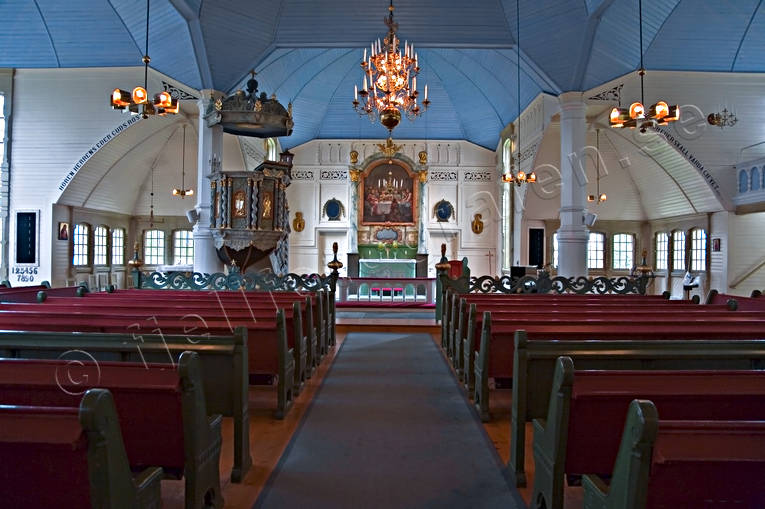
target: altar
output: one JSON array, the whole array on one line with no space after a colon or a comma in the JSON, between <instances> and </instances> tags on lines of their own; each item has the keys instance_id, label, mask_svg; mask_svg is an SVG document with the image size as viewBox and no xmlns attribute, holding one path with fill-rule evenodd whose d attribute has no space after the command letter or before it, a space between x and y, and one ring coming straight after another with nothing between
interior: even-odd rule
<instances>
[{"instance_id":1,"label":"altar","mask_svg":"<svg viewBox=\"0 0 765 509\"><path fill-rule=\"evenodd\" d=\"M359 259L359 277L364 278L414 278L416 273L416 260L412 259Z\"/></svg>"}]
</instances>

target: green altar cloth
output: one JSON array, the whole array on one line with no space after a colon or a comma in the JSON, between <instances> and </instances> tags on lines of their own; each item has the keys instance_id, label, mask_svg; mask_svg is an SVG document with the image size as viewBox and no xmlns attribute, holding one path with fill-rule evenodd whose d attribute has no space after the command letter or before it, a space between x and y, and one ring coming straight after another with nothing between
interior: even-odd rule
<instances>
[{"instance_id":1,"label":"green altar cloth","mask_svg":"<svg viewBox=\"0 0 765 509\"><path fill-rule=\"evenodd\" d=\"M359 277L364 278L414 278L416 271L416 261L411 259L361 259L359 262Z\"/></svg>"}]
</instances>

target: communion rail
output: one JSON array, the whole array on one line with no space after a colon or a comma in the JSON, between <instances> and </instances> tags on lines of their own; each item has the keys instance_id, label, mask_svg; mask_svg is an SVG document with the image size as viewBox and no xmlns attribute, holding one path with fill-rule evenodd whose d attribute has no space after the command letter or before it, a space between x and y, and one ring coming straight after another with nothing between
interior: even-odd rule
<instances>
[{"instance_id":1,"label":"communion rail","mask_svg":"<svg viewBox=\"0 0 765 509\"><path fill-rule=\"evenodd\" d=\"M435 304L436 288L436 278L380 278L366 277L364 278L339 278L337 282L336 297L338 303L343 302L386 302L428 304Z\"/></svg>"}]
</instances>

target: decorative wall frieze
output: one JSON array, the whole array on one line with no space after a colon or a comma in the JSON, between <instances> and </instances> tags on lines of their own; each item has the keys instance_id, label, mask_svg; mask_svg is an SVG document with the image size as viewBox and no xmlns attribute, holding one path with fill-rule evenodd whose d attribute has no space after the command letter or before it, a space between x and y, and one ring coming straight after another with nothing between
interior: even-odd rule
<instances>
[{"instance_id":1,"label":"decorative wall frieze","mask_svg":"<svg viewBox=\"0 0 765 509\"><path fill-rule=\"evenodd\" d=\"M458 181L458 170L430 170L428 178L432 182L437 182Z\"/></svg>"},{"instance_id":2,"label":"decorative wall frieze","mask_svg":"<svg viewBox=\"0 0 765 509\"><path fill-rule=\"evenodd\" d=\"M348 181L348 173L346 169L321 169L320 174L320 180L343 181Z\"/></svg>"},{"instance_id":3,"label":"decorative wall frieze","mask_svg":"<svg viewBox=\"0 0 765 509\"><path fill-rule=\"evenodd\" d=\"M494 180L495 172L489 169L483 169L481 170L470 170L464 172L463 181L466 182L491 182Z\"/></svg>"},{"instance_id":4,"label":"decorative wall frieze","mask_svg":"<svg viewBox=\"0 0 765 509\"><path fill-rule=\"evenodd\" d=\"M313 181L315 177L314 171L309 169L293 169L292 174L292 180L296 180Z\"/></svg>"}]
</instances>

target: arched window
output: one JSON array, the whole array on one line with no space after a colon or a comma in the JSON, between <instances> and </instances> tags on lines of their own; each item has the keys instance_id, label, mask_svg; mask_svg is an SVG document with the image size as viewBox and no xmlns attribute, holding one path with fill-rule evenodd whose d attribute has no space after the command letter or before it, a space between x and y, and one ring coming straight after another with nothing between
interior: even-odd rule
<instances>
[{"instance_id":1,"label":"arched window","mask_svg":"<svg viewBox=\"0 0 765 509\"><path fill-rule=\"evenodd\" d=\"M88 265L89 245L89 224L81 223L75 225L73 232L73 265L78 266L83 266Z\"/></svg>"},{"instance_id":2,"label":"arched window","mask_svg":"<svg viewBox=\"0 0 765 509\"><path fill-rule=\"evenodd\" d=\"M112 265L124 265L125 230L121 228L117 228L112 230Z\"/></svg>"},{"instance_id":3,"label":"arched window","mask_svg":"<svg viewBox=\"0 0 765 509\"><path fill-rule=\"evenodd\" d=\"M655 268L657 271L662 270L668 270L669 248L669 234L664 232L658 232L655 236Z\"/></svg>"},{"instance_id":4,"label":"arched window","mask_svg":"<svg viewBox=\"0 0 765 509\"><path fill-rule=\"evenodd\" d=\"M191 230L176 230L173 235L173 247L174 259L173 263L176 265L193 265L194 251L194 240Z\"/></svg>"},{"instance_id":5,"label":"arched window","mask_svg":"<svg viewBox=\"0 0 765 509\"><path fill-rule=\"evenodd\" d=\"M552 265L555 269L558 267L559 257L558 236L557 232L553 234L552 245Z\"/></svg>"},{"instance_id":6,"label":"arched window","mask_svg":"<svg viewBox=\"0 0 765 509\"><path fill-rule=\"evenodd\" d=\"M634 261L634 243L635 238L634 234L629 234L621 233L613 236L612 245L613 243L613 256L612 265L614 270L629 270L633 267Z\"/></svg>"},{"instance_id":7,"label":"arched window","mask_svg":"<svg viewBox=\"0 0 765 509\"><path fill-rule=\"evenodd\" d=\"M587 247L587 269L604 269L605 238L605 233L590 232Z\"/></svg>"},{"instance_id":8,"label":"arched window","mask_svg":"<svg viewBox=\"0 0 765 509\"><path fill-rule=\"evenodd\" d=\"M513 147L512 145L512 140L508 138L505 141L503 145L502 158L503 170L505 173L509 173Z\"/></svg>"},{"instance_id":9,"label":"arched window","mask_svg":"<svg viewBox=\"0 0 765 509\"><path fill-rule=\"evenodd\" d=\"M165 233L161 230L151 229L153 230L146 230L144 234L144 263L147 265L160 265L165 263Z\"/></svg>"},{"instance_id":10,"label":"arched window","mask_svg":"<svg viewBox=\"0 0 765 509\"><path fill-rule=\"evenodd\" d=\"M95 228L94 233L94 265L106 265L107 261L108 228L102 225Z\"/></svg>"},{"instance_id":11,"label":"arched window","mask_svg":"<svg viewBox=\"0 0 765 509\"><path fill-rule=\"evenodd\" d=\"M739 173L739 193L744 193L748 191L748 175L746 170L741 170Z\"/></svg>"},{"instance_id":12,"label":"arched window","mask_svg":"<svg viewBox=\"0 0 765 509\"><path fill-rule=\"evenodd\" d=\"M271 161L278 161L277 152L277 144L275 138L267 138L265 144L266 142L266 160Z\"/></svg>"},{"instance_id":13,"label":"arched window","mask_svg":"<svg viewBox=\"0 0 765 509\"><path fill-rule=\"evenodd\" d=\"M693 271L706 271L707 249L707 235L705 229L697 228L691 231L691 250L690 255L691 265L690 269Z\"/></svg>"},{"instance_id":14,"label":"arched window","mask_svg":"<svg viewBox=\"0 0 765 509\"><path fill-rule=\"evenodd\" d=\"M685 232L681 231L674 231L672 234L673 243L672 264L672 270L677 271L681 271L686 270L686 264L685 255L686 251Z\"/></svg>"},{"instance_id":15,"label":"arched window","mask_svg":"<svg viewBox=\"0 0 765 509\"><path fill-rule=\"evenodd\" d=\"M754 191L759 190L761 186L760 175L760 171L757 167L753 167L750 173L750 190Z\"/></svg>"}]
</instances>

